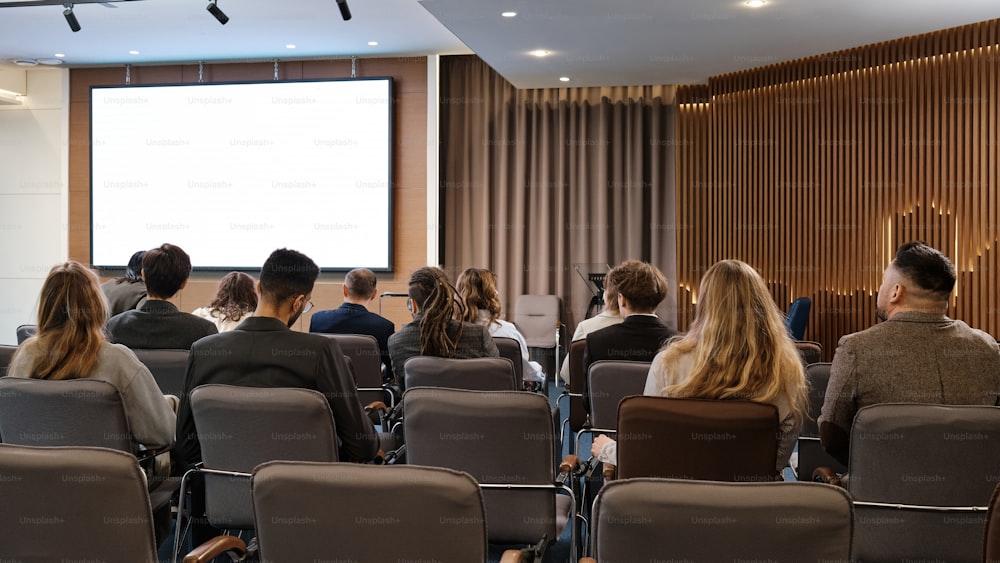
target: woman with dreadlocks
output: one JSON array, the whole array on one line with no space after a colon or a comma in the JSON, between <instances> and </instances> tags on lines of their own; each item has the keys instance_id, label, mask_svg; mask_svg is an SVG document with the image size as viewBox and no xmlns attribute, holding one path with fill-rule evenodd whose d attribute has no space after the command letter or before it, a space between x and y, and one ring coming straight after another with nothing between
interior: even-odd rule
<instances>
[{"instance_id":1,"label":"woman with dreadlocks","mask_svg":"<svg viewBox=\"0 0 1000 563\"><path fill-rule=\"evenodd\" d=\"M405 325L388 339L388 346L393 368L402 389L403 379L398 376L403 374L403 365L410 357L422 355L449 358L499 357L498 350L485 326L461 321L467 311L465 305L443 270L433 267L424 267L415 271L410 277L408 291L408 305L413 315L413 321Z\"/></svg>"}]
</instances>

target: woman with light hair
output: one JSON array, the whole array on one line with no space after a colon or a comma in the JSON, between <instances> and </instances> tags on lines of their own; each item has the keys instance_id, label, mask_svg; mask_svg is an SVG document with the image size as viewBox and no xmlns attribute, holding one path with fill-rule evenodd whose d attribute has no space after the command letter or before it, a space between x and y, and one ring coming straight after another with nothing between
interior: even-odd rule
<instances>
[{"instance_id":1,"label":"woman with light hair","mask_svg":"<svg viewBox=\"0 0 1000 563\"><path fill-rule=\"evenodd\" d=\"M191 314L213 322L220 333L235 329L245 318L253 316L258 303L258 297L255 280L247 274L240 272L230 272L220 280L216 292L209 306L196 309Z\"/></svg>"},{"instance_id":2,"label":"woman with light hair","mask_svg":"<svg viewBox=\"0 0 1000 563\"><path fill-rule=\"evenodd\" d=\"M779 473L787 464L808 411L808 387L801 361L784 325L783 317L760 275L749 264L736 260L723 260L710 267L701 281L695 318L688 333L671 339L668 344L654 359L647 378L644 394L679 398L726 399L746 400L775 405L778 411L780 439L775 468ZM602 461L616 463L616 446L613 440L602 434L594 440L592 453Z\"/></svg>"}]
</instances>

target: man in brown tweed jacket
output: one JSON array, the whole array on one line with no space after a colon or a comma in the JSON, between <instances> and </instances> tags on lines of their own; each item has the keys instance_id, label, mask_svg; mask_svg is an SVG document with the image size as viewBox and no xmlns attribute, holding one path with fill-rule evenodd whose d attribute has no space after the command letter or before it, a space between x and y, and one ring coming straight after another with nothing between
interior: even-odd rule
<instances>
[{"instance_id":1,"label":"man in brown tweed jacket","mask_svg":"<svg viewBox=\"0 0 1000 563\"><path fill-rule=\"evenodd\" d=\"M921 242L912 242L900 246L892 263L886 268L877 297L876 317L882 322L866 330L842 337L836 350L821 415L819 419L821 440L825 449L843 464L848 462L851 426L857 410L868 405L891 402L979 405L995 405L1000 391L1000 349L995 339L988 334L946 316L948 301L956 281L955 269L945 255Z\"/></svg>"}]
</instances>

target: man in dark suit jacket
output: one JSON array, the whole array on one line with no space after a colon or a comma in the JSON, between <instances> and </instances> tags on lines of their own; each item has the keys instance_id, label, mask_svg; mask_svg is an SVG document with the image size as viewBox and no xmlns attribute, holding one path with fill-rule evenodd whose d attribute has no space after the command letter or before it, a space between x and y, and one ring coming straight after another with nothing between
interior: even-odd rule
<instances>
[{"instance_id":1,"label":"man in dark suit jacket","mask_svg":"<svg viewBox=\"0 0 1000 563\"><path fill-rule=\"evenodd\" d=\"M343 288L344 302L339 308L317 312L312 315L310 322L310 332L334 334L353 334L372 335L378 342L385 379L390 380L393 375L388 349L388 338L395 332L395 326L391 321L368 310L366 306L376 298L377 277L368 269L360 268L352 270L346 275Z\"/></svg>"},{"instance_id":2,"label":"man in dark suit jacket","mask_svg":"<svg viewBox=\"0 0 1000 563\"><path fill-rule=\"evenodd\" d=\"M164 244L146 252L142 260L142 277L146 284L147 300L137 309L128 310L109 319L106 328L111 342L122 344L130 348L147 349L190 349L192 344L201 338L219 332L212 322L181 311L168 301L186 286L191 270L190 258L179 246Z\"/></svg>"},{"instance_id":3,"label":"man in dark suit jacket","mask_svg":"<svg viewBox=\"0 0 1000 563\"><path fill-rule=\"evenodd\" d=\"M618 291L619 309L624 322L598 330L587 335L583 361L584 373L588 372L590 364L600 360L623 360L651 362L667 340L677 334L655 316L655 310L666 296L667 282L661 271L651 264L629 259L613 269L607 275L609 282L614 284ZM584 378L584 407L589 411L589 390Z\"/></svg>"}]
</instances>

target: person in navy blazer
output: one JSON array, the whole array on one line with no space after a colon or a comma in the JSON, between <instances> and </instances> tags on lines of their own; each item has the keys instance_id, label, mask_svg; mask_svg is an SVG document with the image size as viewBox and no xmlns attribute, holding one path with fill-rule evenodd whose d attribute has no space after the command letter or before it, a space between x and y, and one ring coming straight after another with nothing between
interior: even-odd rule
<instances>
[{"instance_id":1,"label":"person in navy blazer","mask_svg":"<svg viewBox=\"0 0 1000 563\"><path fill-rule=\"evenodd\" d=\"M653 265L635 260L628 260L608 272L607 278L618 290L619 307L623 322L598 330L587 335L583 361L584 374L592 363L601 360L625 360L651 362L667 341L678 333L668 327L656 316L655 311L666 296L667 282L661 271ZM585 377L584 384L584 404L589 413L589 393Z\"/></svg>"},{"instance_id":2,"label":"person in navy blazer","mask_svg":"<svg viewBox=\"0 0 1000 563\"><path fill-rule=\"evenodd\" d=\"M375 299L377 282L375 274L368 269L358 268L347 273L343 287L344 303L336 309L320 311L312 315L310 323L310 332L333 334L361 334L375 337L379 345L385 380L391 380L393 376L391 363L388 352L388 339L395 331L394 324L387 319L368 310L366 306Z\"/></svg>"}]
</instances>

